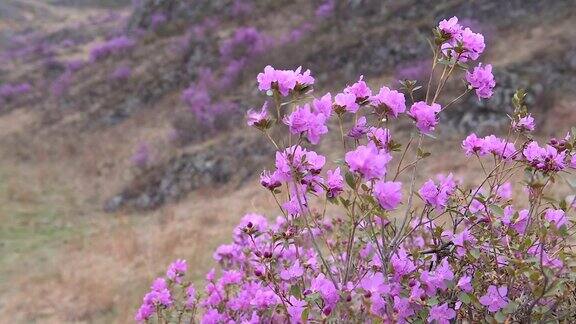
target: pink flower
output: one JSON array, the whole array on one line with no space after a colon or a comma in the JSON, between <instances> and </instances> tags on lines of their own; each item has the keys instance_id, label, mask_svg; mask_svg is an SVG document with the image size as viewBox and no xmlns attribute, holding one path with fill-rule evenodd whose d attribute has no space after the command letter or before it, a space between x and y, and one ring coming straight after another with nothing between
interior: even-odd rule
<instances>
[{"instance_id":1,"label":"pink flower","mask_svg":"<svg viewBox=\"0 0 576 324\"><path fill-rule=\"evenodd\" d=\"M533 117L529 114L526 116L521 118L517 121L513 121L512 123L512 127L516 130L522 132L530 132L534 131L535 127L535 121Z\"/></svg>"},{"instance_id":2,"label":"pink flower","mask_svg":"<svg viewBox=\"0 0 576 324\"><path fill-rule=\"evenodd\" d=\"M278 173L278 172L271 173L268 171L263 171L260 176L260 184L264 187L270 190L274 190L276 188L281 186L282 184L281 178Z\"/></svg>"},{"instance_id":3,"label":"pink flower","mask_svg":"<svg viewBox=\"0 0 576 324\"><path fill-rule=\"evenodd\" d=\"M341 174L340 168L338 166L334 171L328 169L326 179L327 193L328 197L333 198L339 195L343 191L344 187L344 180Z\"/></svg>"},{"instance_id":4,"label":"pink flower","mask_svg":"<svg viewBox=\"0 0 576 324\"><path fill-rule=\"evenodd\" d=\"M433 131L438 122L438 118L437 114L441 111L441 106L435 103L431 105L426 104L424 101L420 101L413 104L408 114L411 117L416 121L416 125L421 132L425 133L429 133Z\"/></svg>"},{"instance_id":5,"label":"pink flower","mask_svg":"<svg viewBox=\"0 0 576 324\"><path fill-rule=\"evenodd\" d=\"M294 278L297 278L301 277L304 273L304 269L300 264L300 263L297 259L289 268L285 269L280 272L280 277L284 280L288 281Z\"/></svg>"},{"instance_id":6,"label":"pink flower","mask_svg":"<svg viewBox=\"0 0 576 324\"><path fill-rule=\"evenodd\" d=\"M455 39L455 38L460 36L462 32L462 27L458 22L458 18L454 16L454 17L451 18L447 20L445 19L439 22L439 24L438 28L442 31L444 35L448 36L449 40Z\"/></svg>"},{"instance_id":7,"label":"pink flower","mask_svg":"<svg viewBox=\"0 0 576 324\"><path fill-rule=\"evenodd\" d=\"M399 205L402 200L402 182L395 182L387 181L389 182L380 181L375 184L374 189L374 194L380 205L384 209L389 211L395 209Z\"/></svg>"},{"instance_id":8,"label":"pink flower","mask_svg":"<svg viewBox=\"0 0 576 324\"><path fill-rule=\"evenodd\" d=\"M290 296L289 303L290 301L290 305L288 305L288 313L290 317L290 322L293 323L300 323L302 320L302 314L307 305L307 301L302 301L293 296Z\"/></svg>"},{"instance_id":9,"label":"pink flower","mask_svg":"<svg viewBox=\"0 0 576 324\"><path fill-rule=\"evenodd\" d=\"M545 213L545 219L549 222L554 224L559 228L567 223L567 218L564 211L560 209L547 209Z\"/></svg>"},{"instance_id":10,"label":"pink flower","mask_svg":"<svg viewBox=\"0 0 576 324\"><path fill-rule=\"evenodd\" d=\"M493 135L484 137L483 141L484 145L483 150L490 153L494 154L494 155L505 159L510 160L514 158L516 154L516 149L513 143L503 139L501 139Z\"/></svg>"},{"instance_id":11,"label":"pink flower","mask_svg":"<svg viewBox=\"0 0 576 324\"><path fill-rule=\"evenodd\" d=\"M394 310L395 310L397 314L399 319L404 319L408 318L413 315L414 315L414 310L408 298L398 297L399 296L394 296Z\"/></svg>"},{"instance_id":12,"label":"pink flower","mask_svg":"<svg viewBox=\"0 0 576 324\"><path fill-rule=\"evenodd\" d=\"M356 102L356 97L354 94L350 93L340 93L335 96L335 105L341 107L347 111L352 113L356 113L358 110L360 106Z\"/></svg>"},{"instance_id":13,"label":"pink flower","mask_svg":"<svg viewBox=\"0 0 576 324\"><path fill-rule=\"evenodd\" d=\"M446 207L449 198L453 193L456 188L456 184L453 179L453 175L449 174L446 178L438 177L439 183L437 184L431 179L424 183L418 192L420 196L424 199L427 204L435 208L442 209Z\"/></svg>"},{"instance_id":14,"label":"pink flower","mask_svg":"<svg viewBox=\"0 0 576 324\"><path fill-rule=\"evenodd\" d=\"M404 94L395 90L391 90L387 87L383 86L380 90L378 94L371 97L369 102L375 107L377 111L381 111L385 113L390 116L397 118L399 114L405 112L406 109L405 98Z\"/></svg>"},{"instance_id":15,"label":"pink flower","mask_svg":"<svg viewBox=\"0 0 576 324\"><path fill-rule=\"evenodd\" d=\"M551 171L559 171L565 169L565 160L566 154L564 151L560 153L552 146L547 144L545 148L540 147L537 142L533 141L527 145L522 152L526 160L534 167L538 169L546 172Z\"/></svg>"},{"instance_id":16,"label":"pink flower","mask_svg":"<svg viewBox=\"0 0 576 324\"><path fill-rule=\"evenodd\" d=\"M142 304L138 310L135 316L135 320L140 323L142 323L149 319L154 313L155 311L155 306L151 304Z\"/></svg>"},{"instance_id":17,"label":"pink flower","mask_svg":"<svg viewBox=\"0 0 576 324\"><path fill-rule=\"evenodd\" d=\"M461 57L460 60L464 62L469 59L474 61L478 59L479 55L482 54L485 48L484 37L481 33L475 33L469 28L465 28L462 32L461 36L460 36L463 48L464 48L464 52Z\"/></svg>"},{"instance_id":18,"label":"pink flower","mask_svg":"<svg viewBox=\"0 0 576 324\"><path fill-rule=\"evenodd\" d=\"M339 298L339 295L337 290L332 282L326 278L324 274L320 273L317 277L312 280L310 288L313 292L319 292L323 299L326 305L331 307L335 305Z\"/></svg>"},{"instance_id":19,"label":"pink flower","mask_svg":"<svg viewBox=\"0 0 576 324\"><path fill-rule=\"evenodd\" d=\"M327 118L331 117L332 111L332 98L330 93L327 93L319 99L314 99L312 103L312 106L314 113L318 114L322 114Z\"/></svg>"},{"instance_id":20,"label":"pink flower","mask_svg":"<svg viewBox=\"0 0 576 324\"><path fill-rule=\"evenodd\" d=\"M388 150L388 145L390 144L391 140L391 135L389 130L385 128L381 128L371 127L368 131L367 136L369 141L371 141L375 143L377 147L381 149Z\"/></svg>"},{"instance_id":21,"label":"pink flower","mask_svg":"<svg viewBox=\"0 0 576 324\"><path fill-rule=\"evenodd\" d=\"M443 44L441 48L445 55L452 58L458 57L458 61L464 62L471 60L476 61L485 48L484 38L482 34L474 33L469 27L453 34L453 38L448 42Z\"/></svg>"},{"instance_id":22,"label":"pink flower","mask_svg":"<svg viewBox=\"0 0 576 324\"><path fill-rule=\"evenodd\" d=\"M474 68L472 73L468 72L466 74L466 79L469 83L475 90L478 98L490 98L493 93L493 89L496 85L492 71L492 66L489 64L483 67L481 62L477 67Z\"/></svg>"},{"instance_id":23,"label":"pink flower","mask_svg":"<svg viewBox=\"0 0 576 324\"><path fill-rule=\"evenodd\" d=\"M434 321L438 324L449 324L451 319L452 319L456 316L456 312L452 309L448 307L448 302L443 304L434 306L431 307L428 319L429 324Z\"/></svg>"},{"instance_id":24,"label":"pink flower","mask_svg":"<svg viewBox=\"0 0 576 324\"><path fill-rule=\"evenodd\" d=\"M507 295L508 290L506 286L497 287L494 285L490 285L488 288L487 293L479 298L480 303L488 308L489 311L494 313L506 307L508 303L506 295Z\"/></svg>"},{"instance_id":25,"label":"pink flower","mask_svg":"<svg viewBox=\"0 0 576 324\"><path fill-rule=\"evenodd\" d=\"M397 253L396 253L390 258L390 262L394 270L394 274L395 278L400 278L413 272L417 268L413 261L409 256L404 248L400 248Z\"/></svg>"},{"instance_id":26,"label":"pink flower","mask_svg":"<svg viewBox=\"0 0 576 324\"><path fill-rule=\"evenodd\" d=\"M571 159L570 163L570 167L576 169L576 154L574 154Z\"/></svg>"},{"instance_id":27,"label":"pink flower","mask_svg":"<svg viewBox=\"0 0 576 324\"><path fill-rule=\"evenodd\" d=\"M470 156L474 154L483 155L487 153L483 151L484 146L484 142L482 138L478 138L475 133L471 133L473 134L468 135L464 141L462 143L462 147L464 148L466 156Z\"/></svg>"},{"instance_id":28,"label":"pink flower","mask_svg":"<svg viewBox=\"0 0 576 324\"><path fill-rule=\"evenodd\" d=\"M523 234L525 233L528 222L529 216L529 211L525 209L523 209L518 213L518 217L514 222L512 226L519 234Z\"/></svg>"},{"instance_id":29,"label":"pink flower","mask_svg":"<svg viewBox=\"0 0 576 324\"><path fill-rule=\"evenodd\" d=\"M496 191L496 196L501 199L510 199L512 196L512 185L510 182L506 182L498 187Z\"/></svg>"},{"instance_id":30,"label":"pink flower","mask_svg":"<svg viewBox=\"0 0 576 324\"><path fill-rule=\"evenodd\" d=\"M327 133L328 129L325 124L326 120L326 116L323 114L313 114L308 103L302 107L298 107L288 116L284 118L284 123L289 126L290 132L293 134L305 133L308 140L313 144L317 144L320 140L320 136Z\"/></svg>"},{"instance_id":31,"label":"pink flower","mask_svg":"<svg viewBox=\"0 0 576 324\"><path fill-rule=\"evenodd\" d=\"M182 282L181 281L181 277L183 277L187 270L187 265L186 261L181 259L177 259L171 264L170 265L167 271L166 275L169 279L178 283Z\"/></svg>"},{"instance_id":32,"label":"pink flower","mask_svg":"<svg viewBox=\"0 0 576 324\"><path fill-rule=\"evenodd\" d=\"M382 177L386 174L386 167L392 158L390 154L382 150L379 150L373 142L368 142L368 144L359 146L353 151L347 152L345 156L345 160L352 172L357 172L366 180L378 179Z\"/></svg>"},{"instance_id":33,"label":"pink flower","mask_svg":"<svg viewBox=\"0 0 576 324\"><path fill-rule=\"evenodd\" d=\"M362 115L356 122L352 129L348 130L347 136L356 139L358 139L368 132L368 129L366 125L367 123L366 118Z\"/></svg>"},{"instance_id":34,"label":"pink flower","mask_svg":"<svg viewBox=\"0 0 576 324\"><path fill-rule=\"evenodd\" d=\"M458 288L465 292L470 292L474 289L473 288L471 284L472 277L470 276L462 276L459 280L457 284Z\"/></svg>"},{"instance_id":35,"label":"pink flower","mask_svg":"<svg viewBox=\"0 0 576 324\"><path fill-rule=\"evenodd\" d=\"M288 70L276 70L270 66L266 66L263 72L258 74L257 79L259 86L259 90L264 91L268 91L276 88L282 96L287 96L292 91L298 88L304 88L313 84L315 80L310 74L310 69L301 74L301 66L294 71Z\"/></svg>"},{"instance_id":36,"label":"pink flower","mask_svg":"<svg viewBox=\"0 0 576 324\"><path fill-rule=\"evenodd\" d=\"M256 127L261 129L265 129L269 127L270 121L268 118L267 106L268 104L266 101L259 112L252 110L254 109L249 109L247 112L247 124L250 126Z\"/></svg>"},{"instance_id":37,"label":"pink flower","mask_svg":"<svg viewBox=\"0 0 576 324\"><path fill-rule=\"evenodd\" d=\"M353 94L355 97L356 102L360 103L370 97L372 93L370 89L367 85L363 80L363 76L362 74L357 82L345 88L343 92L346 94Z\"/></svg>"}]
</instances>

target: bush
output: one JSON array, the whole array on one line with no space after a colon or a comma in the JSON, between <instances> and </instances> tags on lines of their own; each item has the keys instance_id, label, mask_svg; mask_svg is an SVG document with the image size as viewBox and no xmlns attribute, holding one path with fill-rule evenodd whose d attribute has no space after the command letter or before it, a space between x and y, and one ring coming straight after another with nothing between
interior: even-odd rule
<instances>
[{"instance_id":1,"label":"bush","mask_svg":"<svg viewBox=\"0 0 576 324\"><path fill-rule=\"evenodd\" d=\"M576 166L576 129L561 139L552 139L543 147L530 136L536 125L524 102L525 92L519 90L512 99L515 107L507 137L468 135L462 143L463 153L480 164L484 173L482 181L471 187L463 186L452 174L439 176L417 186L418 173L432 154L426 150L426 142L433 140L440 114L472 90L480 98L489 98L495 85L490 65L467 66L479 58L485 48L483 36L461 26L456 17L440 22L430 42L433 53L430 81L423 87L412 81L403 81L401 91L383 87L375 94L361 78L333 97L329 93L316 99L312 95L314 80L309 71L285 71L267 67L258 77L259 89L267 94L273 103L271 113L266 103L260 111L248 110L248 124L262 132L276 148L275 170L262 172L261 183L276 200L281 215L272 224L262 215L246 214L234 231L232 243L220 246L213 255L221 268L218 277L215 270L208 272L203 293L197 292L192 284L184 279L187 269L186 261L178 260L169 266L166 276L156 279L136 315L136 321L180 322L200 319L202 323L317 322L408 322L413 323L561 321L573 318L576 307L574 299L575 261L573 250L574 221L568 219L574 208L574 199L553 199L556 189ZM338 120L337 132L345 152L333 169L326 170L326 158L312 149L329 131L327 124L330 119ZM405 144L394 140L387 126L400 118L407 118L416 126ZM461 76L465 85L460 96L441 102L440 97L448 79ZM524 175L521 185L527 196L516 202L512 197L512 178ZM347 114L355 120L353 128L345 132L343 121ZM327 205L338 209L341 216L329 217ZM415 91L423 91L425 101L413 102ZM438 81L433 78L436 69L443 71Z\"/></svg>"}]
</instances>

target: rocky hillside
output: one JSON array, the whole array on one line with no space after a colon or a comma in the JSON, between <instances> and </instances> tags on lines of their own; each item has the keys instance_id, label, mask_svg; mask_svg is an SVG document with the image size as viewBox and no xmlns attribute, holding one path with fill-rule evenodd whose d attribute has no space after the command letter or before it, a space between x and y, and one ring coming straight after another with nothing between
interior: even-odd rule
<instances>
[{"instance_id":1,"label":"rocky hillside","mask_svg":"<svg viewBox=\"0 0 576 324\"><path fill-rule=\"evenodd\" d=\"M138 178L113 185L120 194L105 198L102 203L106 210L115 210L124 205L141 208L154 208L197 187L195 173L210 173L211 159L190 161L188 151L223 129L235 134L244 111L259 101L253 89L255 75L266 64L287 68L301 65L312 70L319 84L329 85L327 90L337 90L362 74L369 80L384 80L396 87L396 80L405 78L423 80L430 62L425 40L431 27L442 18L456 15L486 35L488 48L484 60L494 62L498 84L496 95L489 101L481 102L471 95L448 116L449 131L463 132L473 129L481 133L499 128L506 121L512 92L520 86L528 89L530 102L544 118L555 102L569 96L576 69L576 39L572 24L576 11L573 1L485 1L481 2L451 1L436 3L381 1L298 1L289 4L272 1L206 1L142 0L129 7L119 2L93 1L72 2L53 1L48 4L31 1L9 1L4 7L15 14L4 18L3 42L8 63L1 67L2 84L27 87L20 95L17 89L2 98L0 114L7 116L24 109L30 121L25 130L12 132L1 139L9 146L30 141L36 144L19 150L22 157L29 158L42 149L49 156L60 158L63 150L75 155L86 150L87 142L110 129L125 127L130 119L151 118L165 134L128 140L121 157L98 156L98 165L116 165L113 172L125 173L130 155L142 141L159 148L153 169L138 174ZM253 145L249 139L237 139L245 148L229 151L226 158L238 163ZM202 180L202 184L217 184L222 182L218 174ZM199 150L210 150L231 140L223 138ZM191 179L175 187L173 178ZM191 163L201 166L197 168L181 167ZM167 149L163 142L173 145L175 149ZM63 143L46 145L46 141ZM47 15L39 13L48 8Z\"/></svg>"}]
</instances>

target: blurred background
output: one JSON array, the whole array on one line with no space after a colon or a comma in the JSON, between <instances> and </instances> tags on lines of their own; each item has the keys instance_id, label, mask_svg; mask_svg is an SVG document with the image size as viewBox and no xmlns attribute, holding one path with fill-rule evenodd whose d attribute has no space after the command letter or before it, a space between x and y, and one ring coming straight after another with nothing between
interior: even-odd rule
<instances>
[{"instance_id":1,"label":"blurred background","mask_svg":"<svg viewBox=\"0 0 576 324\"><path fill-rule=\"evenodd\" d=\"M259 212L275 218L274 201L257 183L261 169L272 164L273 150L255 130L245 127L245 110L260 107L266 97L257 91L255 75L267 65L291 70L301 65L316 77L315 94L336 93L363 75L374 91L384 84L398 89L398 79L426 80L432 57L426 40L440 20L457 15L463 24L485 35L487 50L479 61L493 64L497 83L494 97L482 102L470 94L442 116L438 142L431 148L434 162L425 165L429 172L453 171L474 176L475 172L458 149L464 134L473 130L479 135L506 130L513 92L520 87L527 89L529 108L537 120L537 137L563 136L576 122L576 0L446 1L339 0L0 0L0 319L7 322L131 322L135 311L152 278L161 274L172 259L187 258L191 274L198 282L215 263L211 257L216 246L229 241L232 228L246 212ZM325 139L320 147L324 154L337 158L337 140ZM405 137L410 128L406 120L393 127L394 136ZM457 95L464 85L458 79L448 85L448 92Z\"/></svg>"}]
</instances>

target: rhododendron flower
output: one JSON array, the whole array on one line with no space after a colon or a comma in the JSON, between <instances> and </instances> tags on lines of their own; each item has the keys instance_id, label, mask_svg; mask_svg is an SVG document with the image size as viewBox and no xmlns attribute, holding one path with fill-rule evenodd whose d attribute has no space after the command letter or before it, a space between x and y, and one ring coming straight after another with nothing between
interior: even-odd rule
<instances>
[{"instance_id":1,"label":"rhododendron flower","mask_svg":"<svg viewBox=\"0 0 576 324\"><path fill-rule=\"evenodd\" d=\"M394 296L394 309L396 312L399 319L404 319L408 318L414 314L414 310L411 304L409 299L397 296Z\"/></svg>"},{"instance_id":2,"label":"rhododendron flower","mask_svg":"<svg viewBox=\"0 0 576 324\"><path fill-rule=\"evenodd\" d=\"M257 79L259 86L259 90L264 91L275 89L277 89L282 96L287 96L289 93L297 88L304 88L313 84L315 80L311 75L310 70L305 71L304 73L300 73L302 67L300 67L294 71L288 70L277 70L270 66L266 66L263 72L258 74Z\"/></svg>"},{"instance_id":3,"label":"rhododendron flower","mask_svg":"<svg viewBox=\"0 0 576 324\"><path fill-rule=\"evenodd\" d=\"M570 164L570 166L571 168L575 168L576 170L576 154L574 154L571 159Z\"/></svg>"},{"instance_id":4,"label":"rhododendron flower","mask_svg":"<svg viewBox=\"0 0 576 324\"><path fill-rule=\"evenodd\" d=\"M560 209L547 209L545 213L545 219L549 222L554 224L559 228L567 223L567 218L564 211Z\"/></svg>"},{"instance_id":5,"label":"rhododendron flower","mask_svg":"<svg viewBox=\"0 0 576 324\"><path fill-rule=\"evenodd\" d=\"M323 113L317 114L313 113L310 108L310 105L307 104L302 107L297 107L292 114L284 118L284 123L289 126L289 129L292 134L304 133L309 141L313 144L317 144L320 140L320 136L327 133L328 129L325 124L326 118Z\"/></svg>"},{"instance_id":6,"label":"rhododendron flower","mask_svg":"<svg viewBox=\"0 0 576 324\"><path fill-rule=\"evenodd\" d=\"M529 114L527 115L528 116L522 117L517 121L513 121L512 126L515 130L522 132L530 132L534 131L535 127L535 122L533 117Z\"/></svg>"},{"instance_id":7,"label":"rhododendron flower","mask_svg":"<svg viewBox=\"0 0 576 324\"><path fill-rule=\"evenodd\" d=\"M516 149L513 143L503 139L501 139L493 135L489 135L483 139L484 147L483 149L487 152L491 153L504 159L509 160L514 158L516 154Z\"/></svg>"},{"instance_id":8,"label":"rhododendron flower","mask_svg":"<svg viewBox=\"0 0 576 324\"><path fill-rule=\"evenodd\" d=\"M360 107L358 103L356 101L356 97L354 94L350 93L340 93L335 96L334 101L335 99L335 105L342 108L347 111L352 113L356 113Z\"/></svg>"},{"instance_id":9,"label":"rhododendron flower","mask_svg":"<svg viewBox=\"0 0 576 324\"><path fill-rule=\"evenodd\" d=\"M429 317L428 318L428 322L431 323L435 321L436 324L449 324L451 319L452 319L456 316L456 312L453 309L449 308L448 303L444 303L444 304L433 306L430 309Z\"/></svg>"},{"instance_id":10,"label":"rhododendron flower","mask_svg":"<svg viewBox=\"0 0 576 324\"><path fill-rule=\"evenodd\" d=\"M518 212L518 218L513 222L512 227L520 234L524 234L526 230L526 228L528 224L529 215L529 211L525 209L522 210Z\"/></svg>"},{"instance_id":11,"label":"rhododendron flower","mask_svg":"<svg viewBox=\"0 0 576 324\"><path fill-rule=\"evenodd\" d=\"M461 35L462 31L462 27L458 22L458 18L454 16L454 17L451 18L447 20L445 19L439 22L438 28L442 31L445 36L447 36L448 40L456 39L457 38Z\"/></svg>"},{"instance_id":12,"label":"rhododendron flower","mask_svg":"<svg viewBox=\"0 0 576 324\"><path fill-rule=\"evenodd\" d=\"M472 277L470 276L463 276L458 280L457 287L460 288L462 291L467 292L472 292L473 290L473 288L471 284Z\"/></svg>"},{"instance_id":13,"label":"rhododendron flower","mask_svg":"<svg viewBox=\"0 0 576 324\"><path fill-rule=\"evenodd\" d=\"M389 211L395 209L399 205L402 200L402 182L395 182L387 181L389 182L380 181L375 184L374 189L374 194L380 205L384 209Z\"/></svg>"},{"instance_id":14,"label":"rhododendron flower","mask_svg":"<svg viewBox=\"0 0 576 324\"><path fill-rule=\"evenodd\" d=\"M347 152L345 156L345 160L352 172L357 172L366 180L378 179L382 177L386 174L386 167L392 158L390 154L382 150L379 150L373 142L368 142L368 145L360 145L353 151Z\"/></svg>"},{"instance_id":15,"label":"rhododendron flower","mask_svg":"<svg viewBox=\"0 0 576 324\"><path fill-rule=\"evenodd\" d=\"M209 308L205 312L201 322L203 324L217 324L225 321L226 317L217 310L213 308Z\"/></svg>"},{"instance_id":16,"label":"rhododendron flower","mask_svg":"<svg viewBox=\"0 0 576 324\"><path fill-rule=\"evenodd\" d=\"M404 94L395 90L392 90L385 86L383 86L380 90L378 94L371 97L370 102L375 108L378 113L385 113L389 116L394 116L392 117L397 118L400 113L404 113L406 109L405 98Z\"/></svg>"},{"instance_id":17,"label":"rhododendron flower","mask_svg":"<svg viewBox=\"0 0 576 324\"><path fill-rule=\"evenodd\" d=\"M256 127L260 129L265 129L269 127L270 125L270 120L268 119L268 115L267 108L268 102L265 102L260 111L254 111L253 109L249 109L247 112L247 124L250 126Z\"/></svg>"},{"instance_id":18,"label":"rhododendron flower","mask_svg":"<svg viewBox=\"0 0 576 324\"><path fill-rule=\"evenodd\" d=\"M194 285L191 284L187 289L186 287L186 293L187 297L185 306L189 309L193 308L197 303L196 292Z\"/></svg>"},{"instance_id":19,"label":"rhododendron flower","mask_svg":"<svg viewBox=\"0 0 576 324\"><path fill-rule=\"evenodd\" d=\"M338 167L334 170L328 170L326 178L327 194L329 198L334 198L342 192L344 188L344 180L341 174L340 168Z\"/></svg>"},{"instance_id":20,"label":"rhododendron flower","mask_svg":"<svg viewBox=\"0 0 576 324\"><path fill-rule=\"evenodd\" d=\"M300 323L302 320L302 314L307 305L307 303L308 302L299 300L295 297L294 296L290 296L289 303L290 301L290 305L288 305L288 315L289 313L291 323Z\"/></svg>"},{"instance_id":21,"label":"rhododendron flower","mask_svg":"<svg viewBox=\"0 0 576 324\"><path fill-rule=\"evenodd\" d=\"M466 156L470 156L474 154L478 154L480 156L484 155L487 153L484 149L484 142L482 138L478 138L476 134L472 133L473 134L468 135L464 141L462 143L462 147L464 148Z\"/></svg>"},{"instance_id":22,"label":"rhododendron flower","mask_svg":"<svg viewBox=\"0 0 576 324\"><path fill-rule=\"evenodd\" d=\"M504 308L508 305L507 297L508 290L506 286L502 286L498 287L494 285L490 285L485 295L481 296L479 300L481 304L487 307L490 312L496 312Z\"/></svg>"},{"instance_id":23,"label":"rhododendron flower","mask_svg":"<svg viewBox=\"0 0 576 324\"><path fill-rule=\"evenodd\" d=\"M371 90L363 80L363 76L360 76L360 79L355 83L345 88L343 92L346 94L353 94L355 97L356 102L360 103L369 98L372 94Z\"/></svg>"},{"instance_id":24,"label":"rhododendron flower","mask_svg":"<svg viewBox=\"0 0 576 324\"><path fill-rule=\"evenodd\" d=\"M510 199L512 196L512 184L509 182L507 182L497 187L496 196L501 199Z\"/></svg>"},{"instance_id":25,"label":"rhododendron flower","mask_svg":"<svg viewBox=\"0 0 576 324\"><path fill-rule=\"evenodd\" d=\"M260 184L266 188L270 190L274 190L276 188L281 186L282 184L281 178L277 172L271 173L268 171L263 171L260 176Z\"/></svg>"},{"instance_id":26,"label":"rhododendron flower","mask_svg":"<svg viewBox=\"0 0 576 324\"><path fill-rule=\"evenodd\" d=\"M359 139L368 132L368 129L366 125L367 123L366 118L363 116L359 118L358 119L353 127L348 131L347 136L355 139Z\"/></svg>"},{"instance_id":27,"label":"rhododendron flower","mask_svg":"<svg viewBox=\"0 0 576 324\"><path fill-rule=\"evenodd\" d=\"M441 111L441 105L434 103L431 105L426 104L424 101L420 101L413 104L408 114L411 117L416 121L416 125L421 132L425 133L429 133L433 131L438 122L438 118L437 114Z\"/></svg>"},{"instance_id":28,"label":"rhododendron flower","mask_svg":"<svg viewBox=\"0 0 576 324\"><path fill-rule=\"evenodd\" d=\"M466 27L462 31L455 34L453 39L442 45L442 49L445 54L446 55L452 58L458 58L459 61L464 62L469 60L476 61L485 48L484 38L482 34L474 33L470 28Z\"/></svg>"},{"instance_id":29,"label":"rhododendron flower","mask_svg":"<svg viewBox=\"0 0 576 324\"><path fill-rule=\"evenodd\" d=\"M334 306L339 299L339 295L337 290L333 283L329 279L328 280L322 272L317 277L312 280L310 288L313 292L319 292L323 299L325 303L329 306Z\"/></svg>"},{"instance_id":30,"label":"rhododendron flower","mask_svg":"<svg viewBox=\"0 0 576 324\"><path fill-rule=\"evenodd\" d=\"M460 36L460 40L464 49L464 52L459 60L465 61L468 59L473 60L477 60L480 54L482 54L485 48L484 37L481 33L475 33L469 28L465 28L462 32Z\"/></svg>"},{"instance_id":31,"label":"rhododendron flower","mask_svg":"<svg viewBox=\"0 0 576 324\"><path fill-rule=\"evenodd\" d=\"M281 181L290 181L292 173L292 167L297 172L304 173L309 172L313 174L319 174L325 163L326 158L312 151L308 151L299 146L293 146L288 148L283 151L277 151L276 154L275 165L277 170L274 172L277 179Z\"/></svg>"},{"instance_id":32,"label":"rhododendron flower","mask_svg":"<svg viewBox=\"0 0 576 324\"><path fill-rule=\"evenodd\" d=\"M370 141L374 142L379 149L389 150L388 149L388 145L390 144L391 140L391 135L389 130L385 128L381 128L371 127L368 131L367 136L369 141Z\"/></svg>"},{"instance_id":33,"label":"rhododendron flower","mask_svg":"<svg viewBox=\"0 0 576 324\"><path fill-rule=\"evenodd\" d=\"M304 269L300 264L298 260L288 268L281 271L280 273L280 277L284 280L290 280L294 278L297 278L302 276L304 272Z\"/></svg>"},{"instance_id":34,"label":"rhododendron flower","mask_svg":"<svg viewBox=\"0 0 576 324\"><path fill-rule=\"evenodd\" d=\"M314 113L318 114L322 114L327 118L331 117L332 111L332 98L330 93L327 93L319 99L314 99L312 103L312 106Z\"/></svg>"},{"instance_id":35,"label":"rhododendron flower","mask_svg":"<svg viewBox=\"0 0 576 324\"><path fill-rule=\"evenodd\" d=\"M182 282L181 281L181 277L184 276L187 270L187 265L186 260L181 259L177 259L171 264L170 265L167 271L166 275L169 279L178 283Z\"/></svg>"},{"instance_id":36,"label":"rhododendron flower","mask_svg":"<svg viewBox=\"0 0 576 324\"><path fill-rule=\"evenodd\" d=\"M466 74L466 80L469 82L470 86L474 88L479 99L480 98L490 98L493 93L493 89L496 85L492 71L492 66L489 64L483 67L481 62L477 67L474 68L472 73L468 72Z\"/></svg>"},{"instance_id":37,"label":"rhododendron flower","mask_svg":"<svg viewBox=\"0 0 576 324\"><path fill-rule=\"evenodd\" d=\"M401 248L400 250L391 257L390 261L394 270L394 274L397 279L401 277L409 274L413 272L416 268L416 266L413 261L408 255L405 249Z\"/></svg>"},{"instance_id":38,"label":"rhododendron flower","mask_svg":"<svg viewBox=\"0 0 576 324\"><path fill-rule=\"evenodd\" d=\"M453 179L453 175L451 173L446 177L438 177L439 181L439 184L437 184L431 179L424 183L418 192L427 204L435 208L442 209L446 207L449 198L453 193L456 188L456 184Z\"/></svg>"},{"instance_id":39,"label":"rhododendron flower","mask_svg":"<svg viewBox=\"0 0 576 324\"><path fill-rule=\"evenodd\" d=\"M523 154L527 161L531 163L532 166L540 170L545 171L559 171L565 169L565 161L566 153L564 152L559 153L553 146L547 144L545 148L540 147L537 142L533 141L523 149Z\"/></svg>"}]
</instances>

